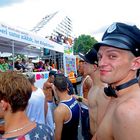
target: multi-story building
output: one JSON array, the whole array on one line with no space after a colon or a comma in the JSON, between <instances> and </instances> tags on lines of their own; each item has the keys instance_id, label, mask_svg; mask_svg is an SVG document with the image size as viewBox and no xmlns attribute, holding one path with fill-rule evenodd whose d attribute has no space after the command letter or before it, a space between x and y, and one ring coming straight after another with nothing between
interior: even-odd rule
<instances>
[{"instance_id":1,"label":"multi-story building","mask_svg":"<svg viewBox=\"0 0 140 140\"><path fill-rule=\"evenodd\" d=\"M35 32L39 35L44 37L52 39L58 42L60 41L60 42L65 40L67 38L72 38L70 39L74 38L72 36L72 20L64 13L66 12L61 11L57 11L57 12L50 14L44 17L32 30L34 32Z\"/></svg>"},{"instance_id":2,"label":"multi-story building","mask_svg":"<svg viewBox=\"0 0 140 140\"><path fill-rule=\"evenodd\" d=\"M63 45L65 48L71 46L72 46L73 40L72 25L72 21L68 15L63 11L57 11L57 12L47 15L30 31L37 33L40 36L44 37ZM63 63L63 54L56 51L52 51L48 49L44 48L42 51L43 53L42 55L44 59L47 58L52 62L52 63L57 64L57 68L61 68ZM67 44L69 45L66 45Z\"/></svg>"}]
</instances>

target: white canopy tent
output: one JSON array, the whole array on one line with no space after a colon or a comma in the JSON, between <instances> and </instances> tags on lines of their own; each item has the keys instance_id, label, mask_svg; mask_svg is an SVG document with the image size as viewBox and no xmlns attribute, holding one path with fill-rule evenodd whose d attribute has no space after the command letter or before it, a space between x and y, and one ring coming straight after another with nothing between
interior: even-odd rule
<instances>
[{"instance_id":1,"label":"white canopy tent","mask_svg":"<svg viewBox=\"0 0 140 140\"><path fill-rule=\"evenodd\" d=\"M39 36L34 33L17 28L13 27L3 24L0 23L0 52L3 53L3 52L12 53L13 57L14 58L15 53L23 54L33 56L41 56L41 55L43 48L45 48L58 53L64 53L64 46L50 40L46 38L43 38ZM14 59L13 60L13 65L14 63Z\"/></svg>"}]
</instances>

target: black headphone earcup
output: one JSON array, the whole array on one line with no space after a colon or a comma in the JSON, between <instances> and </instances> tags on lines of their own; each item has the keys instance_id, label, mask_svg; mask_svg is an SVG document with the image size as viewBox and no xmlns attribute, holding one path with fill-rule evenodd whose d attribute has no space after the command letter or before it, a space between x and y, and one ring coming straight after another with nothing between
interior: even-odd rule
<instances>
[{"instance_id":1,"label":"black headphone earcup","mask_svg":"<svg viewBox=\"0 0 140 140\"><path fill-rule=\"evenodd\" d=\"M105 94L110 97L114 97L117 98L117 95L114 89L110 86L109 87L105 87L104 90Z\"/></svg>"}]
</instances>

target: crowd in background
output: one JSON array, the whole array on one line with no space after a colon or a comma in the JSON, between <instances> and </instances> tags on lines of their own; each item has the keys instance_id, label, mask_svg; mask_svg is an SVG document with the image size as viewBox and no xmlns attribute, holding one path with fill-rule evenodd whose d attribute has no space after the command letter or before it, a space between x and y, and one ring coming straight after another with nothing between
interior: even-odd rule
<instances>
[{"instance_id":1,"label":"crowd in background","mask_svg":"<svg viewBox=\"0 0 140 140\"><path fill-rule=\"evenodd\" d=\"M50 64L49 59L47 59L44 61L40 61L36 63L34 63L32 62L32 58L24 59L26 58L20 59L18 57L14 63L14 70L13 67L13 62L9 60L6 58L0 58L0 72L12 71L27 72L36 72L47 71L47 70L49 71L54 68L54 64Z\"/></svg>"},{"instance_id":2,"label":"crowd in background","mask_svg":"<svg viewBox=\"0 0 140 140\"><path fill-rule=\"evenodd\" d=\"M49 38L50 40L60 44L66 43L64 44L72 45L73 41L70 37L67 37L61 34L58 34L57 37L50 36Z\"/></svg>"}]
</instances>

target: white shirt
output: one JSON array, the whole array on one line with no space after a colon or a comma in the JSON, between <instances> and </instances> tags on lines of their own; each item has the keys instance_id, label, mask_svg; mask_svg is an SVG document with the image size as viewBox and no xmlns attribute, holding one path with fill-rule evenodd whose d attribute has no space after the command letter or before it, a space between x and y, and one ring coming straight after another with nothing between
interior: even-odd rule
<instances>
[{"instance_id":1,"label":"white shirt","mask_svg":"<svg viewBox=\"0 0 140 140\"><path fill-rule=\"evenodd\" d=\"M26 111L27 116L29 117L31 121L33 121L43 124L45 124L45 96L42 89L38 88L36 91L33 91L29 101L28 104Z\"/></svg>"}]
</instances>

